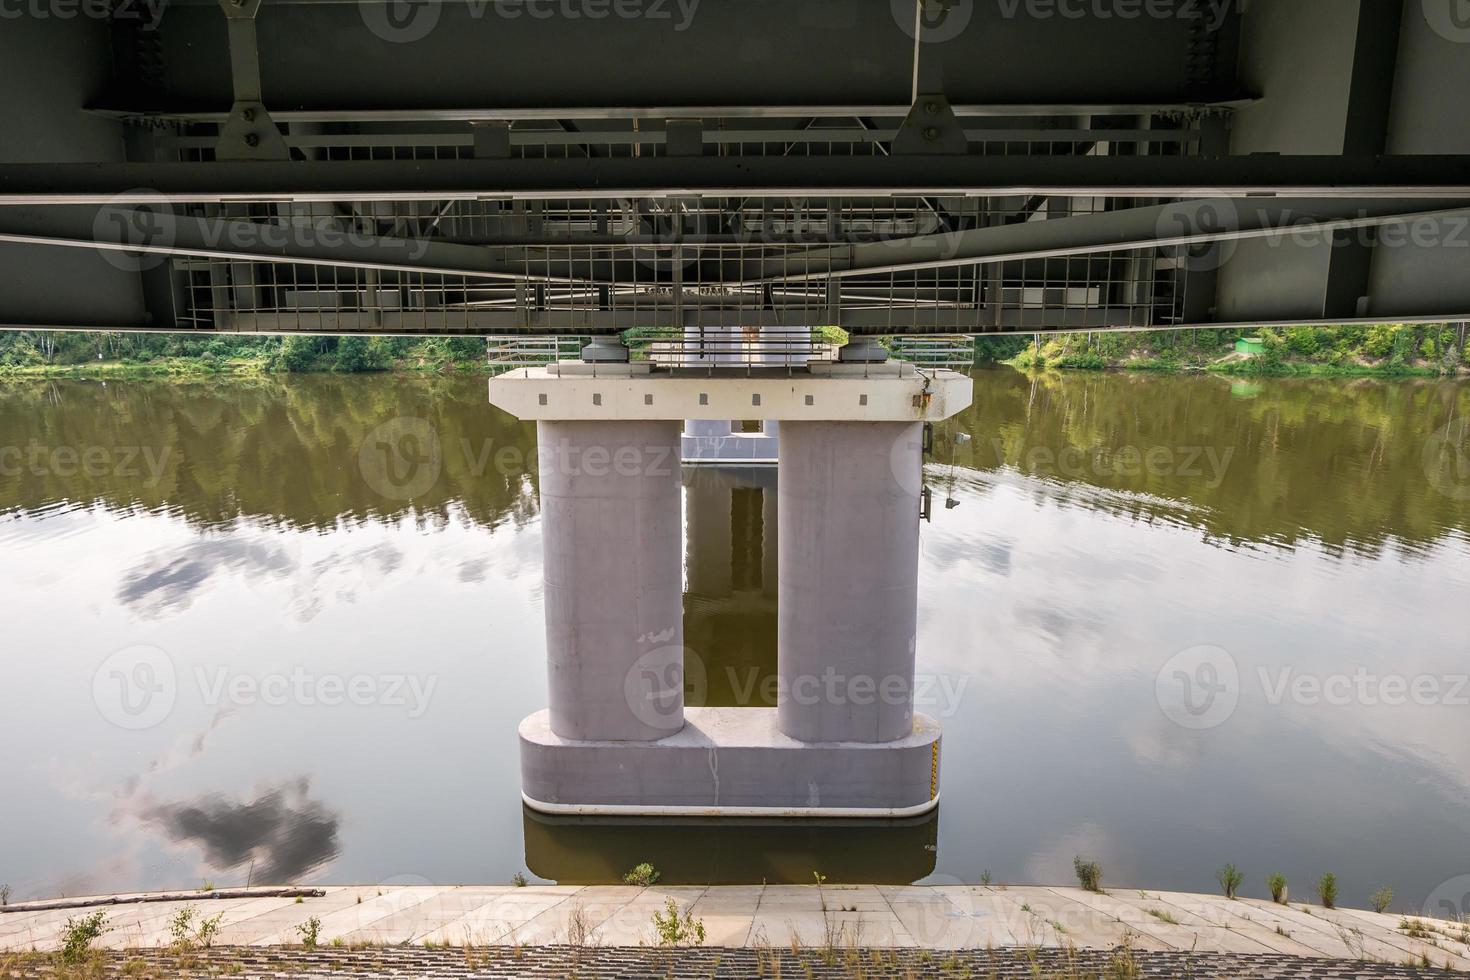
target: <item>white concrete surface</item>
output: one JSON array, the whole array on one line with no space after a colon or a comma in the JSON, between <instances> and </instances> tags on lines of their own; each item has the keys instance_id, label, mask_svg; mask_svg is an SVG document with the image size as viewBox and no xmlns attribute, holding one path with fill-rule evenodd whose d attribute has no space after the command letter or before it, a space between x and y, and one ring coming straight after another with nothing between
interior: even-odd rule
<instances>
[{"instance_id":1,"label":"white concrete surface","mask_svg":"<svg viewBox=\"0 0 1470 980\"><path fill-rule=\"evenodd\" d=\"M917 422L802 422L785 423L777 489L780 528L778 624L779 725L787 735L807 741L885 742L904 737L912 730L922 472L922 425Z\"/></svg>"},{"instance_id":2,"label":"white concrete surface","mask_svg":"<svg viewBox=\"0 0 1470 980\"><path fill-rule=\"evenodd\" d=\"M542 421L537 424L544 565L544 596L551 724L563 737L630 741L659 739L683 726L683 640L681 479L678 424L670 421Z\"/></svg>"},{"instance_id":3,"label":"white concrete surface","mask_svg":"<svg viewBox=\"0 0 1470 980\"><path fill-rule=\"evenodd\" d=\"M755 707L688 707L682 730L659 741L630 742L575 740L559 736L545 711L528 716L520 725L523 793L528 806L546 813L588 815L860 817L898 818L923 814L938 804L939 726L924 715L912 716L908 735L888 742L844 741L809 742L796 740L778 729L776 709Z\"/></svg>"},{"instance_id":4,"label":"white concrete surface","mask_svg":"<svg viewBox=\"0 0 1470 980\"><path fill-rule=\"evenodd\" d=\"M1400 926L1405 916L1294 904L1285 907L1258 900L1116 888L1100 895L1066 887L826 885L624 887L620 886L364 886L327 888L324 897L297 900L220 898L101 907L110 927L101 944L109 948L157 948L172 942L168 920L182 908L194 907L201 917L222 916L217 945L271 946L300 944L298 927L314 916L321 924L319 942L324 945L427 945L558 944L568 942L573 916L584 918L595 928L589 942L601 945L653 943L652 915L670 899L704 922L710 946L821 945L831 936L843 945L952 949L1012 946L1112 948L1126 941L1139 949L1283 954L1309 958L1369 960L1398 964L1429 959L1435 969L1470 970L1470 948L1458 941L1459 927L1424 919L1442 929L1429 940L1411 938ZM40 912L0 911L0 950L11 952L57 949L67 919L92 910Z\"/></svg>"}]
</instances>

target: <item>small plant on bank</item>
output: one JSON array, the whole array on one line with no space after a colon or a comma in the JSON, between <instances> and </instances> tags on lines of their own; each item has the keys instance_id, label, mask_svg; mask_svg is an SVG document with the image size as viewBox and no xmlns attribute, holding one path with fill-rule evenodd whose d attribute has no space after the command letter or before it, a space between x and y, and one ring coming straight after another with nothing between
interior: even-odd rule
<instances>
[{"instance_id":1,"label":"small plant on bank","mask_svg":"<svg viewBox=\"0 0 1470 980\"><path fill-rule=\"evenodd\" d=\"M583 906L579 904L572 907L568 916L566 930L567 944L577 948L597 945L597 928Z\"/></svg>"},{"instance_id":2,"label":"small plant on bank","mask_svg":"<svg viewBox=\"0 0 1470 980\"><path fill-rule=\"evenodd\" d=\"M674 899L668 898L663 912L654 911L652 921L659 946L702 946L707 936L703 921L692 917L692 906L681 915Z\"/></svg>"},{"instance_id":3,"label":"small plant on bank","mask_svg":"<svg viewBox=\"0 0 1470 980\"><path fill-rule=\"evenodd\" d=\"M511 880L513 885L516 887L525 887L529 884L527 877L524 873L518 872L513 875Z\"/></svg>"},{"instance_id":4,"label":"small plant on bank","mask_svg":"<svg viewBox=\"0 0 1470 980\"><path fill-rule=\"evenodd\" d=\"M1217 880L1220 885L1225 896L1229 900L1235 900L1240 885L1243 881L1243 874L1232 864L1227 863L1217 871L1216 876Z\"/></svg>"},{"instance_id":5,"label":"small plant on bank","mask_svg":"<svg viewBox=\"0 0 1470 980\"><path fill-rule=\"evenodd\" d=\"M1286 882L1286 875L1274 874L1266 876L1266 887L1271 890L1271 900L1278 905L1285 905L1287 893Z\"/></svg>"},{"instance_id":6,"label":"small plant on bank","mask_svg":"<svg viewBox=\"0 0 1470 980\"><path fill-rule=\"evenodd\" d=\"M1321 905L1327 909L1335 909L1338 893L1338 884L1335 874L1327 873L1319 881L1317 887L1317 894Z\"/></svg>"},{"instance_id":7,"label":"small plant on bank","mask_svg":"<svg viewBox=\"0 0 1470 980\"><path fill-rule=\"evenodd\" d=\"M297 926L296 930L301 936L303 945L307 950L317 949L320 934L321 924L320 917L312 916L303 923Z\"/></svg>"},{"instance_id":8,"label":"small plant on bank","mask_svg":"<svg viewBox=\"0 0 1470 980\"><path fill-rule=\"evenodd\" d=\"M1085 861L1078 855L1074 860L1074 870L1080 885L1084 890L1101 893L1102 870L1097 862Z\"/></svg>"},{"instance_id":9,"label":"small plant on bank","mask_svg":"<svg viewBox=\"0 0 1470 980\"><path fill-rule=\"evenodd\" d=\"M80 918L69 918L66 922L62 936L61 956L63 963L73 965L83 962L92 951L92 944L109 930L106 913L96 912Z\"/></svg>"},{"instance_id":10,"label":"small plant on bank","mask_svg":"<svg viewBox=\"0 0 1470 980\"><path fill-rule=\"evenodd\" d=\"M987 887L992 884L992 876L990 870L986 869L982 873L980 877L980 884Z\"/></svg>"},{"instance_id":11,"label":"small plant on bank","mask_svg":"<svg viewBox=\"0 0 1470 980\"><path fill-rule=\"evenodd\" d=\"M1104 976L1108 980L1136 980L1140 977L1142 972L1132 947L1132 933L1125 933L1124 941L1114 952L1107 964Z\"/></svg>"},{"instance_id":12,"label":"small plant on bank","mask_svg":"<svg viewBox=\"0 0 1470 980\"><path fill-rule=\"evenodd\" d=\"M0 907L8 906L10 897L12 893L11 888L8 884L0 887Z\"/></svg>"},{"instance_id":13,"label":"small plant on bank","mask_svg":"<svg viewBox=\"0 0 1470 980\"><path fill-rule=\"evenodd\" d=\"M637 865L623 876L624 884L642 887L648 887L659 881L660 875L651 864L645 862Z\"/></svg>"},{"instance_id":14,"label":"small plant on bank","mask_svg":"<svg viewBox=\"0 0 1470 980\"><path fill-rule=\"evenodd\" d=\"M177 951L186 953L211 947L218 933L223 916L222 914L209 918L199 918L197 908L187 907L178 911L170 921L170 930L173 948Z\"/></svg>"},{"instance_id":15,"label":"small plant on bank","mask_svg":"<svg viewBox=\"0 0 1470 980\"><path fill-rule=\"evenodd\" d=\"M1394 896L1394 890L1390 887L1384 887L1374 892L1370 898L1370 902L1375 912L1380 914L1385 912L1392 903Z\"/></svg>"}]
</instances>

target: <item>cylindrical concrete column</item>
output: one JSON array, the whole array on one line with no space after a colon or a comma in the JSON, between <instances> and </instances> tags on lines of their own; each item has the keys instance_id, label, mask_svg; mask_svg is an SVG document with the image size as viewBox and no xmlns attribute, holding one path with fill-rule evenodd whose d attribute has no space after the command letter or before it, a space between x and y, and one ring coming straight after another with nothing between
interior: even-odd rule
<instances>
[{"instance_id":1,"label":"cylindrical concrete column","mask_svg":"<svg viewBox=\"0 0 1470 980\"><path fill-rule=\"evenodd\" d=\"M889 742L912 734L920 506L922 424L902 422L787 422L782 423L778 486L779 535L778 668L781 683L777 724L786 735L805 741Z\"/></svg>"},{"instance_id":2,"label":"cylindrical concrete column","mask_svg":"<svg viewBox=\"0 0 1470 980\"><path fill-rule=\"evenodd\" d=\"M543 421L538 423L551 727L558 736L575 739L644 741L667 737L683 727L683 662L679 422L671 421Z\"/></svg>"}]
</instances>

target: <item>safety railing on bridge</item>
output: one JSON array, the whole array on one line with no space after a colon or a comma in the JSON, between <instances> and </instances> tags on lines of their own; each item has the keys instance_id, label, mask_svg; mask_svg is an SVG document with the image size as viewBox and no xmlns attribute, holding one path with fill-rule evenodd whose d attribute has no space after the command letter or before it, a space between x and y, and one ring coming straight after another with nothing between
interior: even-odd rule
<instances>
[{"instance_id":1,"label":"safety railing on bridge","mask_svg":"<svg viewBox=\"0 0 1470 980\"><path fill-rule=\"evenodd\" d=\"M934 335L930 336L902 336L890 338L889 345L893 357L912 363L921 368L944 368L958 370L967 370L973 366L975 357L975 337L968 335Z\"/></svg>"}]
</instances>

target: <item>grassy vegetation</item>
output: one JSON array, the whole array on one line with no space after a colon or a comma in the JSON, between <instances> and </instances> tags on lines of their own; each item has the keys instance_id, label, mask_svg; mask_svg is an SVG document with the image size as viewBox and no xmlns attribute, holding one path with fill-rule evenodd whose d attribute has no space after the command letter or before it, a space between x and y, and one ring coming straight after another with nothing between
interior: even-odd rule
<instances>
[{"instance_id":1,"label":"grassy vegetation","mask_svg":"<svg viewBox=\"0 0 1470 980\"><path fill-rule=\"evenodd\" d=\"M1232 864L1226 864L1216 872L1216 877L1226 898L1231 900L1235 899L1239 888L1243 881L1243 874Z\"/></svg>"},{"instance_id":2,"label":"grassy vegetation","mask_svg":"<svg viewBox=\"0 0 1470 980\"><path fill-rule=\"evenodd\" d=\"M1470 341L1465 324L1357 324L1326 327L1311 327L1152 331L1133 333L1080 333L1048 334L1035 338L1000 338L976 358L1002 360L1024 369L1051 368L1078 370L1126 369L1140 371L1206 371L1245 376L1437 376L1470 373ZM1258 354L1235 353L1236 340L1246 336L1260 339L1265 350Z\"/></svg>"},{"instance_id":3,"label":"grassy vegetation","mask_svg":"<svg viewBox=\"0 0 1470 980\"><path fill-rule=\"evenodd\" d=\"M652 922L658 946L694 946L703 945L707 935L703 921L692 916L692 905L681 913L674 899L668 898L663 912L655 911L652 917Z\"/></svg>"},{"instance_id":4,"label":"grassy vegetation","mask_svg":"<svg viewBox=\"0 0 1470 980\"><path fill-rule=\"evenodd\" d=\"M660 875L651 864L645 862L637 865L623 876L624 883L628 885L646 887L653 885L659 880Z\"/></svg>"},{"instance_id":5,"label":"grassy vegetation","mask_svg":"<svg viewBox=\"0 0 1470 980\"><path fill-rule=\"evenodd\" d=\"M1074 858L1074 870L1080 886L1085 890L1093 892L1102 892L1102 871L1098 863L1084 860L1079 856Z\"/></svg>"},{"instance_id":6,"label":"grassy vegetation","mask_svg":"<svg viewBox=\"0 0 1470 980\"><path fill-rule=\"evenodd\" d=\"M1319 880L1317 887L1317 894L1321 905L1327 909L1335 908L1338 895L1338 885L1336 876L1332 873L1328 873Z\"/></svg>"},{"instance_id":7,"label":"grassy vegetation","mask_svg":"<svg viewBox=\"0 0 1470 980\"><path fill-rule=\"evenodd\" d=\"M75 333L23 331L0 333L0 378L71 377L114 379L153 377L192 379L224 374L237 375L318 372L351 373L390 371L425 373L488 373L484 338L407 338L342 336L202 336L111 332Z\"/></svg>"}]
</instances>

